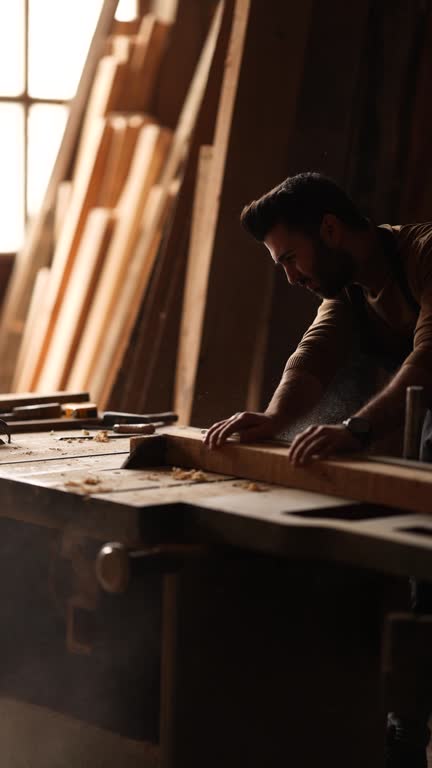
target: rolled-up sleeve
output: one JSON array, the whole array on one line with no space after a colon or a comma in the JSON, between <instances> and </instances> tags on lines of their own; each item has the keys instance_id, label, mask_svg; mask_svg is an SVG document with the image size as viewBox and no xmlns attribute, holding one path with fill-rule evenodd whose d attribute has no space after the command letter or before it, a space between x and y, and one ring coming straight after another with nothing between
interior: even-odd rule
<instances>
[{"instance_id":1,"label":"rolled-up sleeve","mask_svg":"<svg viewBox=\"0 0 432 768\"><path fill-rule=\"evenodd\" d=\"M411 268L411 288L420 305L420 310L414 331L413 350L405 360L404 365L413 365L432 372L432 225L423 225L416 228L418 234L411 246L414 257Z\"/></svg>"},{"instance_id":2,"label":"rolled-up sleeve","mask_svg":"<svg viewBox=\"0 0 432 768\"><path fill-rule=\"evenodd\" d=\"M293 369L302 370L316 377L325 387L345 363L352 347L354 322L352 305L348 300L340 299L323 300L319 308L315 319L303 336L296 350L288 359L285 370Z\"/></svg>"}]
</instances>

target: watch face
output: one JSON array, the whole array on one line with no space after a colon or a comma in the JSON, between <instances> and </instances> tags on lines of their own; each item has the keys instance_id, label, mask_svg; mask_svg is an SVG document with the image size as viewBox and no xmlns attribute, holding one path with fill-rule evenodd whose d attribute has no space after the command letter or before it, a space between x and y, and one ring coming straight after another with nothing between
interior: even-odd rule
<instances>
[{"instance_id":1,"label":"watch face","mask_svg":"<svg viewBox=\"0 0 432 768\"><path fill-rule=\"evenodd\" d=\"M371 432L371 427L369 421L360 417L352 417L343 422L343 423L346 428L354 434L359 435L367 435Z\"/></svg>"}]
</instances>

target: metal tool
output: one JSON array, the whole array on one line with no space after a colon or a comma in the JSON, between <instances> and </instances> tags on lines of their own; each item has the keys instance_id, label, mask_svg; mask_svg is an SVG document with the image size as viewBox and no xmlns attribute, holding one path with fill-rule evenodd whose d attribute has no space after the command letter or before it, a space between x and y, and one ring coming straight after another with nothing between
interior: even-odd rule
<instances>
[{"instance_id":1,"label":"metal tool","mask_svg":"<svg viewBox=\"0 0 432 768\"><path fill-rule=\"evenodd\" d=\"M209 550L205 545L191 544L166 544L162 546L144 549L132 549L119 542L109 542L101 548L98 554L95 565L97 579L102 588L109 593L118 594L126 591L132 578L145 572L170 573L177 571L192 559L200 559L208 556Z\"/></svg>"},{"instance_id":2,"label":"metal tool","mask_svg":"<svg viewBox=\"0 0 432 768\"><path fill-rule=\"evenodd\" d=\"M6 421L0 419L0 433L6 434L8 438L8 443L11 443L11 433L9 427L9 426ZM0 443L4 445L4 442L0 437Z\"/></svg>"},{"instance_id":3,"label":"metal tool","mask_svg":"<svg viewBox=\"0 0 432 768\"><path fill-rule=\"evenodd\" d=\"M92 434L66 435L59 435L54 438L59 441L82 440L92 440L96 442L104 442L104 440L95 440L97 432ZM116 439L124 439L124 438L136 436L136 433L131 433L121 434L107 431L107 440Z\"/></svg>"},{"instance_id":4,"label":"metal tool","mask_svg":"<svg viewBox=\"0 0 432 768\"><path fill-rule=\"evenodd\" d=\"M424 399L424 388L421 386L408 386L406 392L405 423L404 431L403 454L403 458L418 460L420 452L420 445L423 422L426 410Z\"/></svg>"},{"instance_id":5,"label":"metal tool","mask_svg":"<svg viewBox=\"0 0 432 768\"><path fill-rule=\"evenodd\" d=\"M62 416L62 406L58 403L49 403L45 404L36 404L14 407L11 412L2 414L4 418L13 421L36 420L58 418Z\"/></svg>"},{"instance_id":6,"label":"metal tool","mask_svg":"<svg viewBox=\"0 0 432 768\"><path fill-rule=\"evenodd\" d=\"M100 417L103 424L111 426L115 424L125 423L134 424L144 424L156 422L164 423L164 425L178 421L178 415L173 412L169 412L146 414L142 415L134 413L130 413L114 411L104 411Z\"/></svg>"},{"instance_id":7,"label":"metal tool","mask_svg":"<svg viewBox=\"0 0 432 768\"><path fill-rule=\"evenodd\" d=\"M114 424L113 429L114 433L129 434L153 434L156 428L165 425L161 422L155 423L139 423L135 424L125 423Z\"/></svg>"},{"instance_id":8,"label":"metal tool","mask_svg":"<svg viewBox=\"0 0 432 768\"><path fill-rule=\"evenodd\" d=\"M97 426L97 432L106 431L108 439L115 438L121 438L132 437L137 435L153 435L157 428L166 426L165 422L155 422L157 423L137 424L114 424L112 430L102 430ZM86 435L82 433L81 434L71 436L64 435L57 438L59 440L82 439L90 439L94 440L96 436L95 434L90 434Z\"/></svg>"}]
</instances>

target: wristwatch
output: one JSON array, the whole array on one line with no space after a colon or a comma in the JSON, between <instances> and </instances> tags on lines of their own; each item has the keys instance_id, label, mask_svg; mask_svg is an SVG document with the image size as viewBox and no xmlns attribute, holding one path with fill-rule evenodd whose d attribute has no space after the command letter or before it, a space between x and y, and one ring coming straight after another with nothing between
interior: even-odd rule
<instances>
[{"instance_id":1,"label":"wristwatch","mask_svg":"<svg viewBox=\"0 0 432 768\"><path fill-rule=\"evenodd\" d=\"M367 447L371 441L372 433L371 424L367 419L360 417L350 417L343 421L342 423L351 434L357 438L362 447Z\"/></svg>"}]
</instances>

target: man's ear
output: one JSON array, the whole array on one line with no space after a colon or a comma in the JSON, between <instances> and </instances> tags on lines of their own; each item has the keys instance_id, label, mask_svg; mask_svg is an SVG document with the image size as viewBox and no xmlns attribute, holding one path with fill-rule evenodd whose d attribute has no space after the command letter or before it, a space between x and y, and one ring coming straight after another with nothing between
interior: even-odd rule
<instances>
[{"instance_id":1,"label":"man's ear","mask_svg":"<svg viewBox=\"0 0 432 768\"><path fill-rule=\"evenodd\" d=\"M327 246L332 247L337 247L340 245L343 235L343 226L341 220L335 215L327 212L322 219L320 229L320 237Z\"/></svg>"}]
</instances>

